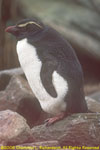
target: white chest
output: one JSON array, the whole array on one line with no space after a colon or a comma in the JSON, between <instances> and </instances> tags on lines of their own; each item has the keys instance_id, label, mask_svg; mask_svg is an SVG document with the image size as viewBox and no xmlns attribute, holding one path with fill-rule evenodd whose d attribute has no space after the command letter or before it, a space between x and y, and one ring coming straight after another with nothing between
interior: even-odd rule
<instances>
[{"instance_id":1,"label":"white chest","mask_svg":"<svg viewBox=\"0 0 100 150\"><path fill-rule=\"evenodd\" d=\"M43 86L42 81L41 83L40 73L42 65L42 63L39 59L36 52L36 48L31 45L28 42L27 44L27 39L23 39L17 43L17 50L19 61L24 72L31 88L33 92L39 101L43 110L49 113L56 114L60 112L65 110L66 108L66 103L64 101L64 95L65 97L67 90L68 92L68 85L66 81L55 71L53 72L52 77L52 81L54 86L56 90L58 95L57 98L53 98L53 97L49 95Z\"/></svg>"}]
</instances>

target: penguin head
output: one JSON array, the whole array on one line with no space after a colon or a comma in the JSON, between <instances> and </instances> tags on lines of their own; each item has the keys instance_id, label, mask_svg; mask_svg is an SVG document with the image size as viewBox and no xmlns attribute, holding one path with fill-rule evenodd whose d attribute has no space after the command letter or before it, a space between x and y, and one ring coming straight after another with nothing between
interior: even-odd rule
<instances>
[{"instance_id":1,"label":"penguin head","mask_svg":"<svg viewBox=\"0 0 100 150\"><path fill-rule=\"evenodd\" d=\"M19 22L14 26L10 26L5 29L5 31L10 33L14 35L14 37L15 35L17 39L20 40L25 38L29 38L34 37L38 34L42 32L44 29L44 27L43 22L42 24L39 20L33 19L26 19L22 20Z\"/></svg>"}]
</instances>

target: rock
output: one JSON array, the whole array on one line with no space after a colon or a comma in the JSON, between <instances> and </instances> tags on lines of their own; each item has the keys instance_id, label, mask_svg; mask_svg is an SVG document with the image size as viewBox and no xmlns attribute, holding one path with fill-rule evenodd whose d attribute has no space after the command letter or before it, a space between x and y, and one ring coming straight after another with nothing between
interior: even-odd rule
<instances>
[{"instance_id":1,"label":"rock","mask_svg":"<svg viewBox=\"0 0 100 150\"><path fill-rule=\"evenodd\" d=\"M96 100L90 97L87 97L85 98L87 103L88 109L92 112L100 112L100 102L99 102Z\"/></svg>"},{"instance_id":2,"label":"rock","mask_svg":"<svg viewBox=\"0 0 100 150\"><path fill-rule=\"evenodd\" d=\"M17 113L15 112L9 111L11 110L8 110L4 111L0 111L0 141L1 145L2 143L6 145L12 144L12 145L24 143L24 142L29 141L27 140L31 137L32 138L33 136L31 135L31 131L28 125L27 124L25 119Z\"/></svg>"},{"instance_id":3,"label":"rock","mask_svg":"<svg viewBox=\"0 0 100 150\"><path fill-rule=\"evenodd\" d=\"M15 68L13 69L12 69L0 71L0 91L5 89L8 84L10 80L13 75L23 75L23 72L21 68Z\"/></svg>"},{"instance_id":4,"label":"rock","mask_svg":"<svg viewBox=\"0 0 100 150\"><path fill-rule=\"evenodd\" d=\"M96 91L98 92L93 93L90 95L89 96L99 102L100 102L100 91Z\"/></svg>"},{"instance_id":5,"label":"rock","mask_svg":"<svg viewBox=\"0 0 100 150\"><path fill-rule=\"evenodd\" d=\"M25 78L22 77L23 73L21 69L19 68L17 69L15 69L3 71L0 72L0 75L7 75L8 78L9 76L9 80L10 80L8 85L6 85L5 91L1 91L0 94L0 110L4 110L9 109L19 113L20 114L27 119L27 121L31 128L33 125L37 125L42 123L48 116L49 118L49 114L46 113L42 111L40 105L38 101L35 97L28 84ZM91 100L91 98L86 98L87 100L88 105L89 109L93 112L100 112L100 104L96 101ZM3 81L2 79L1 81Z\"/></svg>"},{"instance_id":6,"label":"rock","mask_svg":"<svg viewBox=\"0 0 100 150\"><path fill-rule=\"evenodd\" d=\"M74 145L81 146L100 146L100 113L89 113L85 114L74 114L64 119L63 120L58 122L51 126L47 127L44 125L37 126L33 128L32 129L32 133L35 138L36 140L37 138L37 142L42 141L55 140L59 141L60 145L63 146L69 146L67 145L76 146Z\"/></svg>"},{"instance_id":7,"label":"rock","mask_svg":"<svg viewBox=\"0 0 100 150\"><path fill-rule=\"evenodd\" d=\"M16 145L16 150L19 149L23 148L23 149L25 148L25 150L29 150L30 149L30 150L33 150L33 148L37 150L40 150L40 149L45 149L45 150L49 148L50 149L51 146L51 149L52 149L52 147L56 149L59 150L59 149L62 150L59 143L58 143L58 141L42 141L42 142L35 142L35 143L25 143L26 144ZM27 148L27 149L26 149Z\"/></svg>"},{"instance_id":8,"label":"rock","mask_svg":"<svg viewBox=\"0 0 100 150\"><path fill-rule=\"evenodd\" d=\"M36 122L40 121L41 122L39 119L39 118L41 114L41 109L40 105L38 101L34 96L34 95L31 90L26 80L22 77L17 75L18 76L13 76L10 81L8 85L5 90L5 91L0 92L0 110L4 110L9 109L17 112L27 119L28 124L31 126L33 126Z\"/></svg>"},{"instance_id":9,"label":"rock","mask_svg":"<svg viewBox=\"0 0 100 150\"><path fill-rule=\"evenodd\" d=\"M96 98L97 102L98 100L98 98L97 97L93 97L92 97L92 93L94 95L96 93L100 91L100 85L99 81L95 83L93 83L91 84L92 79L90 82L90 85L89 82L90 79L87 79L88 83L84 84L84 89L85 95L87 95L88 96L95 99ZM94 79L95 81L95 76Z\"/></svg>"}]
</instances>

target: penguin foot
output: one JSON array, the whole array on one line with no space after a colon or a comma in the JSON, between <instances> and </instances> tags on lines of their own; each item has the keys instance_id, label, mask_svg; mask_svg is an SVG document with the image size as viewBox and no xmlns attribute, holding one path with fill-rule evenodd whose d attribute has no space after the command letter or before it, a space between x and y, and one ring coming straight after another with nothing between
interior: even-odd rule
<instances>
[{"instance_id":1,"label":"penguin foot","mask_svg":"<svg viewBox=\"0 0 100 150\"><path fill-rule=\"evenodd\" d=\"M60 120L61 120L65 117L65 113L63 112L54 117L50 118L49 118L45 120L46 126L49 126Z\"/></svg>"}]
</instances>

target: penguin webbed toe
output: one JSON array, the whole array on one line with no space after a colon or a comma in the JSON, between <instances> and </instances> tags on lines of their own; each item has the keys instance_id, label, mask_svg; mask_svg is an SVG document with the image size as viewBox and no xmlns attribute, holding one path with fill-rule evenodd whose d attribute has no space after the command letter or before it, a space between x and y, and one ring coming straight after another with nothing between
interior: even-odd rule
<instances>
[{"instance_id":1,"label":"penguin webbed toe","mask_svg":"<svg viewBox=\"0 0 100 150\"><path fill-rule=\"evenodd\" d=\"M65 112L63 112L59 114L58 115L51 118L46 119L44 122L46 125L47 126L49 126L57 122L58 121L63 119L63 117L64 119L66 115Z\"/></svg>"}]
</instances>

